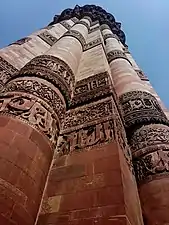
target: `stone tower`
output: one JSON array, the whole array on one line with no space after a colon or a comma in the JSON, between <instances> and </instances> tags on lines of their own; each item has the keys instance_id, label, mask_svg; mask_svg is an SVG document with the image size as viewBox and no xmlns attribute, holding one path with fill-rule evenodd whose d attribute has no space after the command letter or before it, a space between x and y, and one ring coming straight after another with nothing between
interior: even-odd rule
<instances>
[{"instance_id":1,"label":"stone tower","mask_svg":"<svg viewBox=\"0 0 169 225\"><path fill-rule=\"evenodd\" d=\"M0 225L161 225L169 225L169 217L169 126L168 113L147 78L132 57L125 42L125 35L121 29L121 24L115 21L113 16L100 7L93 5L86 5L82 7L77 5L74 9L66 9L59 15L55 16L53 22L46 27L0 50Z\"/></svg>"}]
</instances>

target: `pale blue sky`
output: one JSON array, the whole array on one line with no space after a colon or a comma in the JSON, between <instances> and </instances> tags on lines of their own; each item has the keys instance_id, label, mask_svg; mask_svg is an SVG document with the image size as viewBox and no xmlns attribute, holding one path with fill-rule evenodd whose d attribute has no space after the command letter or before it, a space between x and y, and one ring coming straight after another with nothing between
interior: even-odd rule
<instances>
[{"instance_id":1,"label":"pale blue sky","mask_svg":"<svg viewBox=\"0 0 169 225\"><path fill-rule=\"evenodd\" d=\"M51 21L54 15L60 13L64 8L73 7L77 4L81 5L88 4L96 4L101 6L114 15L117 21L121 22L124 33L125 32L127 39L127 43L131 52L139 65L148 76L152 84L168 108L169 108L169 0L95 0L91 1L87 0L31 0L27 1L21 0L1 0L0 13L0 48L16 40L21 38L46 25Z\"/></svg>"}]
</instances>

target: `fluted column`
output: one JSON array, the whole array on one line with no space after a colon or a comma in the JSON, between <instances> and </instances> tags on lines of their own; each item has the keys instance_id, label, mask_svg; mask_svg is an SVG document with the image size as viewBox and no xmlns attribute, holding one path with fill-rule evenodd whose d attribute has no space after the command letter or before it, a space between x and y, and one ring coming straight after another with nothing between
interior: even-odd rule
<instances>
[{"instance_id":1,"label":"fluted column","mask_svg":"<svg viewBox=\"0 0 169 225\"><path fill-rule=\"evenodd\" d=\"M71 20L65 20L54 25L48 26L35 32L30 35L10 44L10 45L0 50L0 91L2 90L6 82L10 79L27 63L35 57L39 55L44 54L47 50L51 48L51 47L62 36L76 23Z\"/></svg>"},{"instance_id":2,"label":"fluted column","mask_svg":"<svg viewBox=\"0 0 169 225\"><path fill-rule=\"evenodd\" d=\"M1 149L0 154L0 205L3 205L2 212L0 215L0 224L34 225L36 217L42 197L43 192L53 155L61 125L63 121L66 110L70 100L74 84L75 75L88 32L88 28L90 24L89 20L84 18L54 44L45 55L37 56L22 68L15 76L8 80L0 96L0 145Z\"/></svg>"},{"instance_id":3,"label":"fluted column","mask_svg":"<svg viewBox=\"0 0 169 225\"><path fill-rule=\"evenodd\" d=\"M155 97L151 93L149 88L144 83L143 76L141 80L138 72L133 65L133 61L129 54L125 54L122 45L114 34L107 28L102 30L106 46L106 51L116 92L120 100L120 103L122 107L122 112L125 123L126 130L133 157L133 161L136 177L138 184L144 217L147 225L159 224L158 225L168 224L169 220L168 212L169 204L168 195L169 191L168 186L168 170L169 160L168 156L169 154L168 150L169 144L169 122Z\"/></svg>"}]
</instances>

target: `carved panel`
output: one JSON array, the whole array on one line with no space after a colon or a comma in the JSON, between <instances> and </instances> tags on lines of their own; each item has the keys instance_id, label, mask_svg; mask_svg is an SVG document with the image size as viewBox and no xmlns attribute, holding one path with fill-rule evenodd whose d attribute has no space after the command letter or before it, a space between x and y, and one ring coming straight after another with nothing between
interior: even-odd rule
<instances>
[{"instance_id":1,"label":"carved panel","mask_svg":"<svg viewBox=\"0 0 169 225\"><path fill-rule=\"evenodd\" d=\"M150 94L146 92L138 91L131 91L133 92L128 92L120 96L119 100L122 107L122 111L125 123L125 125L127 129L139 124L139 125L152 122L154 123L156 122L158 123L169 124L169 122L167 118L161 108L158 102L155 97Z\"/></svg>"},{"instance_id":2,"label":"carved panel","mask_svg":"<svg viewBox=\"0 0 169 225\"><path fill-rule=\"evenodd\" d=\"M70 99L71 93L73 89L74 85L74 79L75 81L74 75L72 71L68 65L63 61L53 56L47 55L42 55L35 58L28 63L25 67L20 70L19 75L20 76L25 76L25 75L29 76L36 75L37 77L41 77L49 81L59 88L66 99L68 102Z\"/></svg>"},{"instance_id":3,"label":"carved panel","mask_svg":"<svg viewBox=\"0 0 169 225\"><path fill-rule=\"evenodd\" d=\"M69 132L71 128L72 129L79 129L79 127L84 126L88 126L90 123L90 125L94 123L98 120L100 121L101 119L103 120L108 119L113 117L114 108L115 106L112 98L110 97L103 100L98 101L94 103L93 103L83 106L67 111L63 125L63 132Z\"/></svg>"},{"instance_id":4,"label":"carved panel","mask_svg":"<svg viewBox=\"0 0 169 225\"><path fill-rule=\"evenodd\" d=\"M72 26L65 21L61 21L60 24L66 28L68 31Z\"/></svg>"},{"instance_id":5,"label":"carved panel","mask_svg":"<svg viewBox=\"0 0 169 225\"><path fill-rule=\"evenodd\" d=\"M142 127L138 129L134 132L130 141L131 150L132 150L133 157L138 157L145 154L155 151L156 151L159 149L168 149L169 151L169 127L161 124L153 124L149 125L143 126Z\"/></svg>"},{"instance_id":6,"label":"carved panel","mask_svg":"<svg viewBox=\"0 0 169 225\"><path fill-rule=\"evenodd\" d=\"M166 150L159 150L155 152L148 154L141 158L137 158L133 160L133 163L135 171L136 178L138 183L146 181L151 181L153 176L161 176L168 174L169 170L169 149Z\"/></svg>"},{"instance_id":7,"label":"carved panel","mask_svg":"<svg viewBox=\"0 0 169 225\"><path fill-rule=\"evenodd\" d=\"M78 31L74 30L70 30L63 35L65 36L71 36L77 39L81 44L83 49L84 49L86 43L85 39L82 34Z\"/></svg>"},{"instance_id":8,"label":"carved panel","mask_svg":"<svg viewBox=\"0 0 169 225\"><path fill-rule=\"evenodd\" d=\"M44 41L51 46L54 45L55 42L56 44L57 38L53 36L47 31L40 33L38 36Z\"/></svg>"},{"instance_id":9,"label":"carved panel","mask_svg":"<svg viewBox=\"0 0 169 225\"><path fill-rule=\"evenodd\" d=\"M6 93L7 92L23 92L32 94L37 97L42 99L47 103L55 111L60 121L62 121L64 118L65 111L66 109L65 104L58 94L58 93L48 86L44 84L39 81L28 79L24 80L15 80L11 82L7 83L3 91Z\"/></svg>"},{"instance_id":10,"label":"carved panel","mask_svg":"<svg viewBox=\"0 0 169 225\"><path fill-rule=\"evenodd\" d=\"M74 95L71 102L71 106L74 106L79 104L83 104L83 103L92 101L103 96L106 96L113 92L113 88L111 83L109 74L106 72L98 74L97 74L88 78L78 81L75 86Z\"/></svg>"},{"instance_id":11,"label":"carved panel","mask_svg":"<svg viewBox=\"0 0 169 225\"><path fill-rule=\"evenodd\" d=\"M0 56L0 91L2 90L5 83L18 72L18 70L8 62Z\"/></svg>"},{"instance_id":12,"label":"carved panel","mask_svg":"<svg viewBox=\"0 0 169 225\"><path fill-rule=\"evenodd\" d=\"M85 51L97 46L97 45L102 44L102 42L101 38L99 38L95 40L90 42L85 45L84 50Z\"/></svg>"},{"instance_id":13,"label":"carved panel","mask_svg":"<svg viewBox=\"0 0 169 225\"><path fill-rule=\"evenodd\" d=\"M147 76L142 72L144 71L139 70L135 70L142 81L143 80L148 81L149 80Z\"/></svg>"},{"instance_id":14,"label":"carved panel","mask_svg":"<svg viewBox=\"0 0 169 225\"><path fill-rule=\"evenodd\" d=\"M50 141L53 147L53 149L56 145L57 138L59 133L59 124L57 118L51 109L49 109L45 103L38 100L30 95L26 94L22 94L22 96L18 94L8 94L4 96L0 96L0 114L15 117L24 121L44 134Z\"/></svg>"},{"instance_id":15,"label":"carved panel","mask_svg":"<svg viewBox=\"0 0 169 225\"><path fill-rule=\"evenodd\" d=\"M126 59L131 65L131 63L128 59L123 51L119 50L114 50L110 51L107 55L107 57L109 64L114 60L121 58Z\"/></svg>"},{"instance_id":16,"label":"carved panel","mask_svg":"<svg viewBox=\"0 0 169 225\"><path fill-rule=\"evenodd\" d=\"M14 42L8 45L10 46L11 45L15 45L13 44L17 45L21 45L31 40L31 38L30 37L27 37L23 38Z\"/></svg>"},{"instance_id":17,"label":"carved panel","mask_svg":"<svg viewBox=\"0 0 169 225\"><path fill-rule=\"evenodd\" d=\"M68 154L74 151L79 151L85 148L88 148L94 146L99 145L103 143L107 143L110 141L114 140L114 121L112 120L108 120L110 121L101 122L103 123L94 124L90 126L77 130L73 132L64 134L59 137L57 148L58 153L62 154L63 155Z\"/></svg>"},{"instance_id":18,"label":"carved panel","mask_svg":"<svg viewBox=\"0 0 169 225\"><path fill-rule=\"evenodd\" d=\"M118 40L119 40L119 37L116 35L112 33L111 34L107 34L103 35L104 40L108 39L109 38L114 38Z\"/></svg>"}]
</instances>

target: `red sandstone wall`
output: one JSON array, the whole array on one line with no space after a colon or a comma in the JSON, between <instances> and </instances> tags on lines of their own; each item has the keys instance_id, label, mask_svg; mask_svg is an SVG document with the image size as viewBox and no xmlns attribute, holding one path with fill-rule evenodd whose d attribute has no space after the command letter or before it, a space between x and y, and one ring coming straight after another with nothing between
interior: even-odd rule
<instances>
[{"instance_id":1,"label":"red sandstone wall","mask_svg":"<svg viewBox=\"0 0 169 225\"><path fill-rule=\"evenodd\" d=\"M48 170L51 160L52 153L49 145L46 139L38 132L26 124L25 124L18 120L9 118L4 116L0 116L0 225L33 225L34 223L44 187Z\"/></svg>"},{"instance_id":2,"label":"red sandstone wall","mask_svg":"<svg viewBox=\"0 0 169 225\"><path fill-rule=\"evenodd\" d=\"M38 225L55 225L53 224L62 225L91 225L95 224L100 225L132 225L142 225L141 221L139 219L131 218L134 215L127 212L125 204L129 205L124 196L130 192L124 189L124 182L122 178L122 170L119 158L119 150L115 142L100 147L96 147L87 151L83 151L79 153L71 153L73 155L63 156L55 160L50 176L46 196L46 200L43 206L43 210L39 219ZM134 191L133 184L130 184ZM127 171L127 176L131 172ZM124 170L127 169L125 164ZM132 197L129 201L133 201Z\"/></svg>"}]
</instances>

